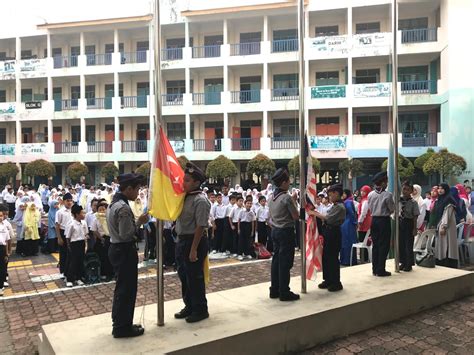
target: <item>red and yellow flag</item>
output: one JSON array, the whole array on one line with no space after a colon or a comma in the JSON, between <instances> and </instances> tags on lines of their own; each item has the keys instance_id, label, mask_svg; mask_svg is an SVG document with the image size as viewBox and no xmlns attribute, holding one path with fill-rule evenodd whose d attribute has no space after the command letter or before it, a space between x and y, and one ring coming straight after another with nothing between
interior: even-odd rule
<instances>
[{"instance_id":1,"label":"red and yellow flag","mask_svg":"<svg viewBox=\"0 0 474 355\"><path fill-rule=\"evenodd\" d=\"M151 177L152 181L151 200L149 204L150 214L159 220L174 221L178 218L182 210L184 201L185 194L183 188L183 183L184 173L169 142L164 132L162 127L159 128L159 144L155 145L154 161L152 165Z\"/></svg>"}]
</instances>

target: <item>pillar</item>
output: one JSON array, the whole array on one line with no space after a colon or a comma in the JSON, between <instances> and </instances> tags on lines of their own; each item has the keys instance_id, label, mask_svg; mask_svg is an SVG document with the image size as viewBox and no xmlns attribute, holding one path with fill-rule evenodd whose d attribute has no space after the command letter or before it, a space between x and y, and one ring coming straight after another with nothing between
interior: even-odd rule
<instances>
[{"instance_id":1,"label":"pillar","mask_svg":"<svg viewBox=\"0 0 474 355\"><path fill-rule=\"evenodd\" d=\"M118 29L115 29L114 32L114 51L115 53L119 52L119 36Z\"/></svg>"},{"instance_id":2,"label":"pillar","mask_svg":"<svg viewBox=\"0 0 474 355\"><path fill-rule=\"evenodd\" d=\"M227 45L228 43L228 24L227 19L224 19L223 22L223 45Z\"/></svg>"},{"instance_id":3,"label":"pillar","mask_svg":"<svg viewBox=\"0 0 474 355\"><path fill-rule=\"evenodd\" d=\"M268 21L268 16L265 15L264 17L263 28L263 41L267 41L269 40Z\"/></svg>"},{"instance_id":4,"label":"pillar","mask_svg":"<svg viewBox=\"0 0 474 355\"><path fill-rule=\"evenodd\" d=\"M353 68L352 57L352 51L348 50L348 64L346 69L347 71L347 86L346 95L349 99L347 122L347 127L349 147L353 146L352 145L353 125L353 112L352 101L351 99L353 94L352 75ZM352 12L352 8L353 7L349 6L347 11L348 11L347 21L348 37L347 45L352 49L352 23L353 19Z\"/></svg>"},{"instance_id":5,"label":"pillar","mask_svg":"<svg viewBox=\"0 0 474 355\"><path fill-rule=\"evenodd\" d=\"M53 122L51 117L49 117L47 122L48 138L48 143L53 143Z\"/></svg>"},{"instance_id":6,"label":"pillar","mask_svg":"<svg viewBox=\"0 0 474 355\"><path fill-rule=\"evenodd\" d=\"M80 55L85 55L85 45L84 32L80 32Z\"/></svg>"},{"instance_id":7,"label":"pillar","mask_svg":"<svg viewBox=\"0 0 474 355\"><path fill-rule=\"evenodd\" d=\"M48 31L47 36L47 57L51 57L52 55L52 48L51 39L51 35Z\"/></svg>"}]
</instances>

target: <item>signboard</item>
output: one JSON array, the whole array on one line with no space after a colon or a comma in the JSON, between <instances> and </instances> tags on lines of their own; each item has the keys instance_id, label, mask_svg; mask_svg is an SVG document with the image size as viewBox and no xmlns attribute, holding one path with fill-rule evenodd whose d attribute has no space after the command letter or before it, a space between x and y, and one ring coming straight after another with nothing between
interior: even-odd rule
<instances>
[{"instance_id":1,"label":"signboard","mask_svg":"<svg viewBox=\"0 0 474 355\"><path fill-rule=\"evenodd\" d=\"M38 144L22 144L21 147L21 154L39 154L43 155L47 154L47 144L45 143L40 143Z\"/></svg>"},{"instance_id":2,"label":"signboard","mask_svg":"<svg viewBox=\"0 0 474 355\"><path fill-rule=\"evenodd\" d=\"M346 149L347 145L347 136L310 136L310 143L311 149L326 150L341 150Z\"/></svg>"},{"instance_id":3,"label":"signboard","mask_svg":"<svg viewBox=\"0 0 474 355\"><path fill-rule=\"evenodd\" d=\"M8 155L10 156L15 155L15 144L0 144L0 155Z\"/></svg>"},{"instance_id":4,"label":"signboard","mask_svg":"<svg viewBox=\"0 0 474 355\"><path fill-rule=\"evenodd\" d=\"M184 153L185 148L184 147L184 141L180 140L176 141L170 141L170 144L173 149L175 152L176 153Z\"/></svg>"},{"instance_id":5,"label":"signboard","mask_svg":"<svg viewBox=\"0 0 474 355\"><path fill-rule=\"evenodd\" d=\"M20 74L22 78L28 78L32 77L45 76L46 74L46 59L26 59L20 61Z\"/></svg>"},{"instance_id":6,"label":"signboard","mask_svg":"<svg viewBox=\"0 0 474 355\"><path fill-rule=\"evenodd\" d=\"M15 105L11 103L0 103L0 115L9 114L14 114L15 112Z\"/></svg>"},{"instance_id":7,"label":"signboard","mask_svg":"<svg viewBox=\"0 0 474 355\"><path fill-rule=\"evenodd\" d=\"M371 84L360 84L354 85L354 98L364 98L383 97L387 97L391 95L391 83L375 83Z\"/></svg>"},{"instance_id":8,"label":"signboard","mask_svg":"<svg viewBox=\"0 0 474 355\"><path fill-rule=\"evenodd\" d=\"M346 97L346 86L344 85L335 85L333 86L320 86L312 87L311 90L311 97L312 99L317 98L342 98Z\"/></svg>"},{"instance_id":9,"label":"signboard","mask_svg":"<svg viewBox=\"0 0 474 355\"><path fill-rule=\"evenodd\" d=\"M0 61L0 80L11 80L15 79L15 69L16 61L14 60L8 60L4 61Z\"/></svg>"},{"instance_id":10,"label":"signboard","mask_svg":"<svg viewBox=\"0 0 474 355\"><path fill-rule=\"evenodd\" d=\"M317 37L311 40L311 47L314 48L318 51L323 52L338 52L347 53L348 48L347 43L347 36L326 36L322 37Z\"/></svg>"},{"instance_id":11,"label":"signboard","mask_svg":"<svg viewBox=\"0 0 474 355\"><path fill-rule=\"evenodd\" d=\"M41 109L42 107L42 102L40 101L33 101L29 102L25 102L25 108L28 109Z\"/></svg>"},{"instance_id":12,"label":"signboard","mask_svg":"<svg viewBox=\"0 0 474 355\"><path fill-rule=\"evenodd\" d=\"M364 47L390 46L391 38L391 33L371 33L369 34L362 34L354 35L353 40L353 46L361 48Z\"/></svg>"}]
</instances>

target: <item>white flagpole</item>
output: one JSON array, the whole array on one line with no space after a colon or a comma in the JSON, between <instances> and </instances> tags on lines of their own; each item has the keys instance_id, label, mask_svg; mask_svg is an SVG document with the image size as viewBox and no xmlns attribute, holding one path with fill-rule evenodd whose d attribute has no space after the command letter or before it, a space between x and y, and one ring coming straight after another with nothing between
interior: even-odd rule
<instances>
[{"instance_id":1,"label":"white flagpole","mask_svg":"<svg viewBox=\"0 0 474 355\"><path fill-rule=\"evenodd\" d=\"M298 236L300 239L301 265L301 293L306 293L306 257L305 228L304 213L306 181L305 170L305 146L308 144L305 140L305 121L304 112L305 106L304 57L304 39L305 35L304 12L304 0L298 0L298 37L299 41L298 45L299 51L299 114L300 156L300 169L299 173L300 181L300 218L299 222L300 228L300 235Z\"/></svg>"},{"instance_id":2,"label":"white flagpole","mask_svg":"<svg viewBox=\"0 0 474 355\"><path fill-rule=\"evenodd\" d=\"M393 129L393 148L394 168L394 185L393 189L395 204L395 220L394 243L395 272L399 272L399 197L400 199L398 180L399 182L398 159L398 83L398 59L397 50L398 18L398 7L397 0L393 0L392 5L392 27L393 39L392 62L392 93L393 107L392 111Z\"/></svg>"}]
</instances>

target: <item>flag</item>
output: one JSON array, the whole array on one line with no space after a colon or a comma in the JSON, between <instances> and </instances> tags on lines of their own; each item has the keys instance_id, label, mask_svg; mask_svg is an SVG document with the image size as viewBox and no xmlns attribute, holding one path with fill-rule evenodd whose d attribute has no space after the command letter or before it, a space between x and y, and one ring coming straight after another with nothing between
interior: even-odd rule
<instances>
[{"instance_id":1,"label":"flag","mask_svg":"<svg viewBox=\"0 0 474 355\"><path fill-rule=\"evenodd\" d=\"M150 214L160 220L171 221L175 221L179 216L183 207L185 195L183 185L184 172L177 160L176 156L164 132L162 126L159 129L159 141L155 146L154 160L151 170L151 200L149 204L150 208Z\"/></svg>"},{"instance_id":2,"label":"flag","mask_svg":"<svg viewBox=\"0 0 474 355\"><path fill-rule=\"evenodd\" d=\"M307 224L306 233L306 279L316 281L317 272L322 272L322 270L323 237L319 235L316 218L308 215L306 220ZM306 146L305 147L306 174L307 178L306 183L306 204L305 208L307 211L310 207L309 202L314 206L316 206L315 202L317 194L316 178L312 163L312 157L308 139L305 137Z\"/></svg>"},{"instance_id":3,"label":"flag","mask_svg":"<svg viewBox=\"0 0 474 355\"><path fill-rule=\"evenodd\" d=\"M394 193L394 189L395 183L397 183L398 183L399 191L400 191L400 181L399 177L396 182L395 178L395 165L394 146L392 136L393 135L390 135L389 144L388 161L387 168L388 182L388 186L387 191Z\"/></svg>"}]
</instances>

